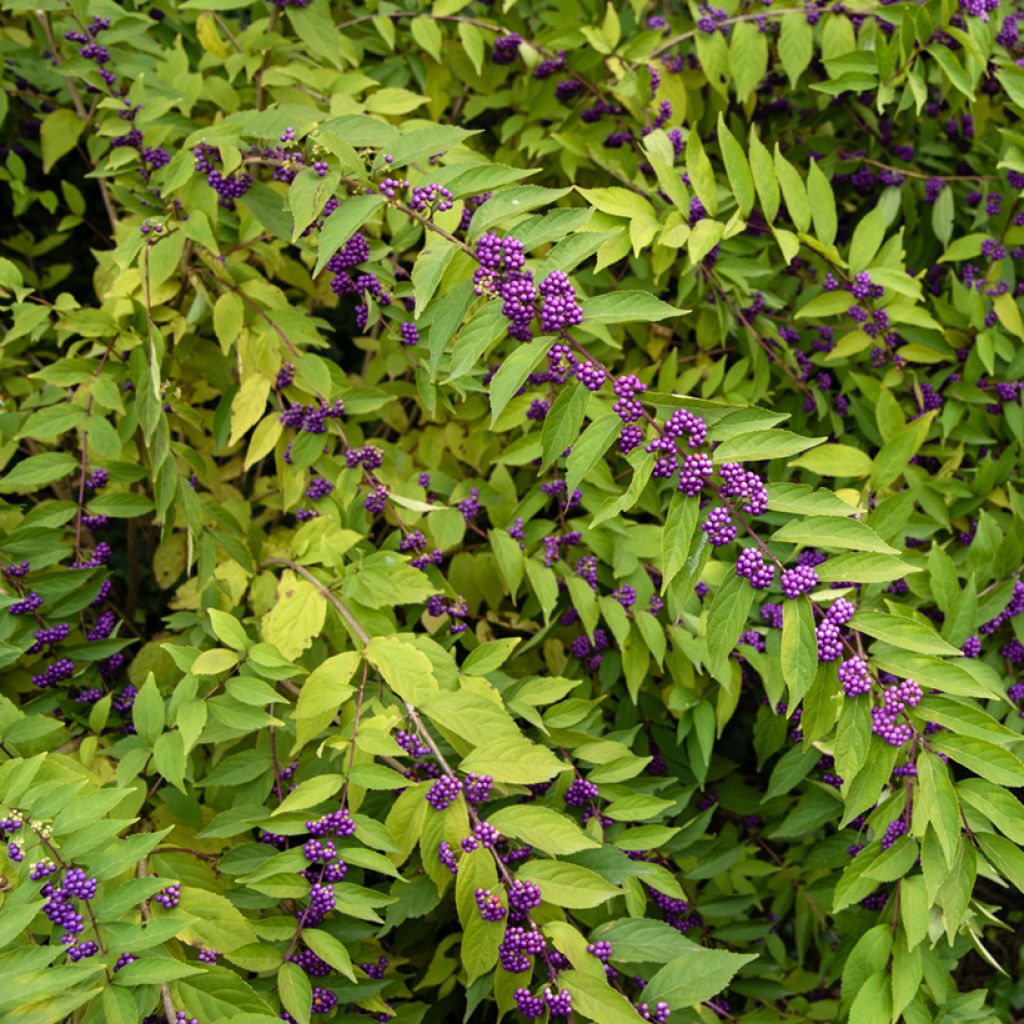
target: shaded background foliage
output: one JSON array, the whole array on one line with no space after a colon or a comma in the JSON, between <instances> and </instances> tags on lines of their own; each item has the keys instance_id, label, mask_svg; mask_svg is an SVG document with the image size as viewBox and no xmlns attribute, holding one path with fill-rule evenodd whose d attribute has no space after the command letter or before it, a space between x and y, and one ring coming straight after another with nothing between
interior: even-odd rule
<instances>
[{"instance_id":1,"label":"shaded background foliage","mask_svg":"<svg viewBox=\"0 0 1024 1024\"><path fill-rule=\"evenodd\" d=\"M598 1021L1008 1021L1022 1004L1019 939L1024 876L1021 739L1024 506L1019 489L1021 438L1024 54L1015 6L993 0L804 6L461 2L413 5L197 0L179 4L3 2L0 344L0 830L8 847L0 888L0 1017L11 1022L495 1021L504 1016Z\"/></svg>"}]
</instances>

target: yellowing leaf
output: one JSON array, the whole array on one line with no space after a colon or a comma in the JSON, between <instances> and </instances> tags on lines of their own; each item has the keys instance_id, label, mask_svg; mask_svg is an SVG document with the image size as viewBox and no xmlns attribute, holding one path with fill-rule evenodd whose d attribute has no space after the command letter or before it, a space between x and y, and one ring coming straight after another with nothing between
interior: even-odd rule
<instances>
[{"instance_id":1,"label":"yellowing leaf","mask_svg":"<svg viewBox=\"0 0 1024 1024\"><path fill-rule=\"evenodd\" d=\"M48 173L57 160L74 148L85 126L85 121L70 109L58 108L50 113L44 118L40 127L40 141L42 153L44 173Z\"/></svg>"},{"instance_id":2,"label":"yellowing leaf","mask_svg":"<svg viewBox=\"0 0 1024 1024\"><path fill-rule=\"evenodd\" d=\"M326 615L326 602L319 590L306 580L300 578L290 570L284 570L278 584L275 605L261 619L261 635L264 640L275 645L284 657L290 660L298 658L311 644L313 639L322 631Z\"/></svg>"},{"instance_id":3,"label":"yellowing leaf","mask_svg":"<svg viewBox=\"0 0 1024 1024\"><path fill-rule=\"evenodd\" d=\"M429 658L409 642L400 636L372 638L366 648L366 657L379 671L393 691L402 699L417 707L439 688Z\"/></svg>"},{"instance_id":4,"label":"yellowing leaf","mask_svg":"<svg viewBox=\"0 0 1024 1024\"><path fill-rule=\"evenodd\" d=\"M253 925L238 909L223 896L205 889L181 885L180 906L171 913L192 919L177 934L177 938L194 945L217 949L222 952L230 952L242 946L256 941L258 937Z\"/></svg>"},{"instance_id":5,"label":"yellowing leaf","mask_svg":"<svg viewBox=\"0 0 1024 1024\"><path fill-rule=\"evenodd\" d=\"M231 410L231 433L228 445L233 445L257 422L263 414L270 391L270 381L261 375L251 375L244 380L232 403Z\"/></svg>"},{"instance_id":6,"label":"yellowing leaf","mask_svg":"<svg viewBox=\"0 0 1024 1024\"><path fill-rule=\"evenodd\" d=\"M365 102L366 110L372 113L394 116L407 114L428 102L428 97L399 88L383 88L369 96Z\"/></svg>"},{"instance_id":7,"label":"yellowing leaf","mask_svg":"<svg viewBox=\"0 0 1024 1024\"><path fill-rule=\"evenodd\" d=\"M239 653L223 648L215 648L201 653L191 667L192 674L201 676L208 675L217 675L234 667L239 661Z\"/></svg>"}]
</instances>

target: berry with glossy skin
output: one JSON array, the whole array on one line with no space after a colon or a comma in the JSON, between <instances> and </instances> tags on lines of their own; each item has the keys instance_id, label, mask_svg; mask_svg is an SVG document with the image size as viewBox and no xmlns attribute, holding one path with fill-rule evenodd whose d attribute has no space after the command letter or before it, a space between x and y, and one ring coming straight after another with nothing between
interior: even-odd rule
<instances>
[{"instance_id":1,"label":"berry with glossy skin","mask_svg":"<svg viewBox=\"0 0 1024 1024\"><path fill-rule=\"evenodd\" d=\"M441 862L449 871L453 875L457 873L458 869L458 863L454 852L446 841L439 842L438 857Z\"/></svg>"},{"instance_id":2,"label":"berry with glossy skin","mask_svg":"<svg viewBox=\"0 0 1024 1024\"><path fill-rule=\"evenodd\" d=\"M72 868L66 873L63 884L63 889L72 897L83 900L90 900L95 897L97 888L97 879L87 877L85 871L80 868Z\"/></svg>"},{"instance_id":3,"label":"berry with glossy skin","mask_svg":"<svg viewBox=\"0 0 1024 1024\"><path fill-rule=\"evenodd\" d=\"M909 724L897 721L894 715L883 708L871 707L872 721L872 732L892 746L899 747L910 741L914 733Z\"/></svg>"},{"instance_id":4,"label":"berry with glossy skin","mask_svg":"<svg viewBox=\"0 0 1024 1024\"><path fill-rule=\"evenodd\" d=\"M488 889L476 888L475 897L482 919L486 921L498 921L504 919L506 912L499 895L491 893Z\"/></svg>"},{"instance_id":5,"label":"berry with glossy skin","mask_svg":"<svg viewBox=\"0 0 1024 1024\"><path fill-rule=\"evenodd\" d=\"M726 546L734 540L737 534L737 528L732 522L728 509L718 506L709 511L707 518L700 528L706 533L709 543L716 548Z\"/></svg>"},{"instance_id":6,"label":"berry with glossy skin","mask_svg":"<svg viewBox=\"0 0 1024 1024\"><path fill-rule=\"evenodd\" d=\"M561 990L554 994L550 988L545 987L543 995L548 1007L549 1013L552 1018L559 1017L567 1017L571 1016L573 1007L570 993L566 990Z\"/></svg>"},{"instance_id":7,"label":"berry with glossy skin","mask_svg":"<svg viewBox=\"0 0 1024 1024\"><path fill-rule=\"evenodd\" d=\"M698 496L713 474L713 467L710 457L703 453L693 453L685 455L679 473L678 490L691 497Z\"/></svg>"},{"instance_id":8,"label":"berry with glossy skin","mask_svg":"<svg viewBox=\"0 0 1024 1024\"><path fill-rule=\"evenodd\" d=\"M979 657L982 648L980 637L973 635L967 638L962 645L961 650L964 656L972 659Z\"/></svg>"},{"instance_id":9,"label":"berry with glossy skin","mask_svg":"<svg viewBox=\"0 0 1024 1024\"><path fill-rule=\"evenodd\" d=\"M679 438L685 433L689 435L688 446L694 449L706 443L707 429L707 424L702 418L684 409L676 409L665 422L664 433L673 438Z\"/></svg>"},{"instance_id":10,"label":"berry with glossy skin","mask_svg":"<svg viewBox=\"0 0 1024 1024\"><path fill-rule=\"evenodd\" d=\"M329 990L319 987L314 987L312 991L312 999L311 1012L314 1014L323 1014L328 1013L333 1010L337 1003L337 996Z\"/></svg>"},{"instance_id":11,"label":"berry with glossy skin","mask_svg":"<svg viewBox=\"0 0 1024 1024\"><path fill-rule=\"evenodd\" d=\"M664 1024L669 1020L670 1014L670 1008L668 1003L659 1000L652 1008L648 1003L644 1002L637 1005L636 1008L642 1019L657 1024Z\"/></svg>"},{"instance_id":12,"label":"berry with glossy skin","mask_svg":"<svg viewBox=\"0 0 1024 1024\"><path fill-rule=\"evenodd\" d=\"M540 997L533 997L528 988L520 987L515 990L514 995L516 1007L521 1014L528 1019L535 1019L541 1017L545 1010L545 1001Z\"/></svg>"},{"instance_id":13,"label":"berry with glossy skin","mask_svg":"<svg viewBox=\"0 0 1024 1024\"><path fill-rule=\"evenodd\" d=\"M443 775L433 783L428 791L425 798L430 805L437 811L442 811L457 799L462 790L462 783L453 776Z\"/></svg>"},{"instance_id":14,"label":"berry with glossy skin","mask_svg":"<svg viewBox=\"0 0 1024 1024\"><path fill-rule=\"evenodd\" d=\"M819 584L819 577L814 569L808 566L797 566L792 569L784 570L780 577L780 583L784 596L789 599L794 599L813 590Z\"/></svg>"},{"instance_id":15,"label":"berry with glossy skin","mask_svg":"<svg viewBox=\"0 0 1024 1024\"><path fill-rule=\"evenodd\" d=\"M486 821L482 821L473 827L473 835L482 848L493 848L497 843L501 841L502 837L496 828Z\"/></svg>"},{"instance_id":16,"label":"berry with glossy skin","mask_svg":"<svg viewBox=\"0 0 1024 1024\"><path fill-rule=\"evenodd\" d=\"M906 833L908 829L907 822L903 816L889 823L881 842L882 849L886 850L893 846L898 838Z\"/></svg>"},{"instance_id":17,"label":"berry with glossy skin","mask_svg":"<svg viewBox=\"0 0 1024 1024\"><path fill-rule=\"evenodd\" d=\"M855 607L851 602L844 598L838 598L829 608L825 613L828 620L838 626L842 626L849 622L856 611Z\"/></svg>"},{"instance_id":18,"label":"berry with glossy skin","mask_svg":"<svg viewBox=\"0 0 1024 1024\"><path fill-rule=\"evenodd\" d=\"M539 289L542 303L540 317L542 329L547 332L557 333L582 322L583 318L582 308L577 301L575 290L567 275L561 271L554 271L541 282Z\"/></svg>"},{"instance_id":19,"label":"berry with glossy skin","mask_svg":"<svg viewBox=\"0 0 1024 1024\"><path fill-rule=\"evenodd\" d=\"M752 588L756 590L769 588L774 578L775 567L765 563L760 550L753 548L746 548L741 551L736 564L736 570L738 575L748 580Z\"/></svg>"},{"instance_id":20,"label":"berry with glossy skin","mask_svg":"<svg viewBox=\"0 0 1024 1024\"><path fill-rule=\"evenodd\" d=\"M604 369L588 360L582 363L577 363L574 370L577 380L590 391L595 392L601 390L606 380L606 374Z\"/></svg>"},{"instance_id":21,"label":"berry with glossy skin","mask_svg":"<svg viewBox=\"0 0 1024 1024\"><path fill-rule=\"evenodd\" d=\"M767 509L768 493L763 481L757 474L743 469L739 463L723 463L718 472L722 480L721 494L728 497L740 497L746 499L741 508L750 515L760 515Z\"/></svg>"},{"instance_id":22,"label":"berry with glossy skin","mask_svg":"<svg viewBox=\"0 0 1024 1024\"><path fill-rule=\"evenodd\" d=\"M839 627L830 620L826 618L816 626L816 635L818 647L818 660L824 662L830 662L838 660L841 656L843 647L840 635Z\"/></svg>"},{"instance_id":23,"label":"berry with glossy skin","mask_svg":"<svg viewBox=\"0 0 1024 1024\"><path fill-rule=\"evenodd\" d=\"M628 454L642 443L643 439L643 433L641 428L634 424L627 424L622 429L618 443L618 449L624 455Z\"/></svg>"},{"instance_id":24,"label":"berry with glossy skin","mask_svg":"<svg viewBox=\"0 0 1024 1024\"><path fill-rule=\"evenodd\" d=\"M469 772L463 784L463 791L468 802L475 805L481 804L490 799L493 785L493 778L488 775L479 775Z\"/></svg>"},{"instance_id":25,"label":"berry with glossy skin","mask_svg":"<svg viewBox=\"0 0 1024 1024\"><path fill-rule=\"evenodd\" d=\"M871 686L871 676L866 662L858 656L853 656L844 661L839 667L838 674L844 695L851 698L870 692Z\"/></svg>"},{"instance_id":26,"label":"berry with glossy skin","mask_svg":"<svg viewBox=\"0 0 1024 1024\"><path fill-rule=\"evenodd\" d=\"M176 883L162 890L155 895L154 900L166 909L171 909L179 905L180 899L180 885Z\"/></svg>"},{"instance_id":27,"label":"berry with glossy skin","mask_svg":"<svg viewBox=\"0 0 1024 1024\"><path fill-rule=\"evenodd\" d=\"M23 599L8 606L7 611L9 614L17 616L30 613L39 609L43 603L43 599L36 592L31 592L28 596Z\"/></svg>"},{"instance_id":28,"label":"berry with glossy skin","mask_svg":"<svg viewBox=\"0 0 1024 1024\"><path fill-rule=\"evenodd\" d=\"M508 894L509 905L519 911L526 912L540 905L542 901L541 889L538 884L528 881L514 880L509 887Z\"/></svg>"},{"instance_id":29,"label":"berry with glossy skin","mask_svg":"<svg viewBox=\"0 0 1024 1024\"><path fill-rule=\"evenodd\" d=\"M589 781L578 777L571 784L564 795L565 803L570 806L579 807L598 797L598 786Z\"/></svg>"},{"instance_id":30,"label":"berry with glossy skin","mask_svg":"<svg viewBox=\"0 0 1024 1024\"><path fill-rule=\"evenodd\" d=\"M518 34L513 32L500 37L495 41L491 56L492 63L499 65L508 65L515 61L523 38Z\"/></svg>"}]
</instances>

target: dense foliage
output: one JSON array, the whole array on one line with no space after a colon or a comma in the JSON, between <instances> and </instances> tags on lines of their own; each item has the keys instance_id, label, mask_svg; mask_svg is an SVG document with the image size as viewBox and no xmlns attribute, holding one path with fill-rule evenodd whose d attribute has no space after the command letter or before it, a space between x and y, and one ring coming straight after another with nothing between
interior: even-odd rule
<instances>
[{"instance_id":1,"label":"dense foliage","mask_svg":"<svg viewBox=\"0 0 1024 1024\"><path fill-rule=\"evenodd\" d=\"M1007 1022L1024 1003L1020 938L1024 924L1024 682L1024 494L1021 490L1024 254L1024 51L1014 7L991 0L773 5L526 0L348 3L325 0L2 0L0 117L0 839L0 1020L11 1024L181 1022L574 1020L600 1022Z\"/></svg>"}]
</instances>

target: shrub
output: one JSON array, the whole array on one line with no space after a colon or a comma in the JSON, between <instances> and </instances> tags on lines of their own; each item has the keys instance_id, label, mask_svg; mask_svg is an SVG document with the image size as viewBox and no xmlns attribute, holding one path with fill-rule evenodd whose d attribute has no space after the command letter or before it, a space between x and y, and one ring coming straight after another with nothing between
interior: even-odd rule
<instances>
[{"instance_id":1,"label":"shrub","mask_svg":"<svg viewBox=\"0 0 1024 1024\"><path fill-rule=\"evenodd\" d=\"M1024 74L1016 15L991 0L790 7L572 3L328 4L327 0L190 0L182 5L6 0L0 410L0 814L6 857L0 895L4 1021L48 1022L495 1021L504 1016L599 1021L999 1021L1019 1005L1024 766L1018 673L1024 654L1020 260L1024 243Z\"/></svg>"}]
</instances>

